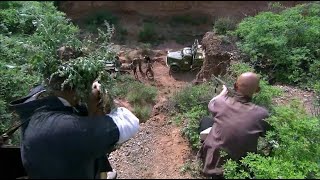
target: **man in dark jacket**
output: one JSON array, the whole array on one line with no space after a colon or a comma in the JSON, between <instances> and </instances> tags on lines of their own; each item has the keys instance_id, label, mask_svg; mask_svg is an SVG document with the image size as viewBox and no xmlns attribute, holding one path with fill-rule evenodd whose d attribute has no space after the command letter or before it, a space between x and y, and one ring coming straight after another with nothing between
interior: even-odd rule
<instances>
[{"instance_id":1,"label":"man in dark jacket","mask_svg":"<svg viewBox=\"0 0 320 180\"><path fill-rule=\"evenodd\" d=\"M227 157L235 160L239 160L247 154L247 152L256 152L257 150L258 137L264 134L269 124L265 120L268 116L268 111L265 109L256 105L251 102L253 94L259 92L259 79L256 74L250 72L240 75L234 86L236 92L234 97L229 97L226 92L226 86L221 94L210 101L208 107L214 118L214 122L212 128L203 143L199 153L200 157L203 161L203 174L213 178L223 178L223 169L222 167L225 162L226 158L225 156L220 156L222 150L227 153Z\"/></svg>"},{"instance_id":2,"label":"man in dark jacket","mask_svg":"<svg viewBox=\"0 0 320 180\"><path fill-rule=\"evenodd\" d=\"M109 115L105 115L100 105L100 83L94 82L92 88L92 92L89 98L88 105L88 114L85 115L78 104L78 100L74 90L70 88L66 88L62 91L55 89L52 94L47 94L45 89L38 90L26 97L10 103L20 116L23 121L28 119L29 121L22 126L22 131L21 154L23 164L28 174L28 178L61 179L77 178L82 179L95 179L100 172L97 168L97 160L102 157L112 148L117 144L121 144L136 134L139 128L139 120L128 109L121 107L114 109Z\"/></svg>"}]
</instances>

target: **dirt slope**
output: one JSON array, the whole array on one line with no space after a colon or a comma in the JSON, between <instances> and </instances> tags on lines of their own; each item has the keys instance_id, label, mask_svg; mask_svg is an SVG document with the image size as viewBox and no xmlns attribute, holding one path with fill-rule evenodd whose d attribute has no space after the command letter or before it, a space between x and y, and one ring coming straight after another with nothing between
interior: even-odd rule
<instances>
[{"instance_id":1,"label":"dirt slope","mask_svg":"<svg viewBox=\"0 0 320 180\"><path fill-rule=\"evenodd\" d=\"M180 169L184 162L188 157L190 153L188 142L181 135L179 128L169 123L169 119L164 113L157 111L159 106L168 100L170 94L174 92L193 80L195 78L195 74L178 75L173 77L169 75L168 69L165 64L164 59L164 55L156 58L158 60L154 65L155 78L153 82L139 76L140 80L145 83L154 84L159 90L157 102L153 110L153 116L146 123L142 123L139 133L132 139L127 142L119 149L113 152L110 156L110 161L113 166L118 172L118 178L122 179L125 178L182 178L191 178L191 176L187 174L183 175L180 173Z\"/></svg>"}]
</instances>

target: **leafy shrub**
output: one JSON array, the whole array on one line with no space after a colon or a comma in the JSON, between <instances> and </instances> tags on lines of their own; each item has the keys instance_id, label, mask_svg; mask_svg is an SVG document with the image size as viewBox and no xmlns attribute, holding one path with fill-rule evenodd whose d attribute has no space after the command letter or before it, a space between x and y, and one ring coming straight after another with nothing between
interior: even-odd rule
<instances>
[{"instance_id":1,"label":"leafy shrub","mask_svg":"<svg viewBox=\"0 0 320 180\"><path fill-rule=\"evenodd\" d=\"M183 115L186 120L186 126L182 129L183 135L185 135L189 141L193 149L198 150L200 147L200 136L199 131L200 119L205 116L208 115L208 111L202 107L198 105L199 106L192 106L190 110L190 111L187 112L183 114Z\"/></svg>"},{"instance_id":2,"label":"leafy shrub","mask_svg":"<svg viewBox=\"0 0 320 180\"><path fill-rule=\"evenodd\" d=\"M188 86L173 95L173 101L175 102L177 110L181 114L175 114L174 121L178 124L182 122L183 126L182 131L184 136L186 136L189 141L192 148L196 150L200 147L200 138L198 130L200 121L201 118L209 114L207 108L209 102L215 95L215 87L210 83L205 83L195 86Z\"/></svg>"},{"instance_id":3,"label":"leafy shrub","mask_svg":"<svg viewBox=\"0 0 320 180\"><path fill-rule=\"evenodd\" d=\"M145 122L150 116L152 111L151 105L155 102L157 94L157 90L155 87L143 84L143 83L135 81L135 80L132 76L128 75L123 75L118 78L117 78L112 89L112 95L115 96L125 98L133 105L133 113L139 118L141 122Z\"/></svg>"},{"instance_id":4,"label":"leafy shrub","mask_svg":"<svg viewBox=\"0 0 320 180\"><path fill-rule=\"evenodd\" d=\"M231 64L229 68L228 67L228 71L233 78L237 78L239 76L243 73L248 72L255 72L254 68L249 65L248 63L241 62L237 62L232 64Z\"/></svg>"},{"instance_id":5,"label":"leafy shrub","mask_svg":"<svg viewBox=\"0 0 320 180\"><path fill-rule=\"evenodd\" d=\"M113 86L115 87L111 89L112 91L111 93L115 96L123 98L127 98L129 102L133 104L154 103L156 99L157 94L157 90L154 86L146 85L143 83L135 81L134 77L130 75L121 75L115 80Z\"/></svg>"},{"instance_id":6,"label":"leafy shrub","mask_svg":"<svg viewBox=\"0 0 320 180\"><path fill-rule=\"evenodd\" d=\"M188 159L180 169L180 172L184 174L184 173L189 172L193 178L197 178L201 177L201 173L200 175L201 170L201 166L202 166L200 161L198 160L192 160Z\"/></svg>"},{"instance_id":7,"label":"leafy shrub","mask_svg":"<svg viewBox=\"0 0 320 180\"><path fill-rule=\"evenodd\" d=\"M52 70L57 68L56 60L56 52L57 48L63 45L68 46L74 46L79 45L80 41L76 38L79 32L78 28L70 23L70 21L66 18L64 13L56 11L55 7L50 2L41 2L27 1L25 2L19 2L21 6L20 8L14 8L14 12L17 12L15 17L20 22L27 21L26 18L31 21L33 25L36 28L34 32L28 36L20 34L28 30L26 30L29 26L25 24L19 24L9 21L0 21L0 22L7 30L6 32L2 32L0 36L1 40L0 49L0 57L3 61L18 65L29 64L38 72L43 72L43 74L48 75L54 71ZM12 9L8 9L0 12L9 17ZM16 30L13 32L10 31L11 28Z\"/></svg>"},{"instance_id":8,"label":"leafy shrub","mask_svg":"<svg viewBox=\"0 0 320 180\"><path fill-rule=\"evenodd\" d=\"M3 101L5 100L0 99L0 114L1 112L0 117L0 133L3 133L6 129L7 128L9 127L10 119L12 118L12 114L9 112L6 105L7 105L7 102Z\"/></svg>"},{"instance_id":9,"label":"leafy shrub","mask_svg":"<svg viewBox=\"0 0 320 180\"><path fill-rule=\"evenodd\" d=\"M319 69L319 64L320 55L319 47L320 45L317 37L320 37L320 4L316 2L314 3L302 4L292 8L289 8L279 13L263 12L254 17L248 17L241 22L236 30L236 33L241 40L238 44L239 49L250 57L250 62L258 71L279 82L308 85L310 87L320 78Z\"/></svg>"},{"instance_id":10,"label":"leafy shrub","mask_svg":"<svg viewBox=\"0 0 320 180\"><path fill-rule=\"evenodd\" d=\"M295 178L320 178L320 170L319 165L320 159L319 155L320 149L320 128L319 119L308 116L302 107L299 103L293 102L286 106L280 106L276 107L273 115L267 120L273 128L273 130L267 132L266 138L273 148L270 156L264 156L260 154L249 153L246 157L241 160L239 164L229 159L225 166L225 174L227 178L253 178L264 179L269 178L273 179L278 178L286 178L290 179Z\"/></svg>"},{"instance_id":11,"label":"leafy shrub","mask_svg":"<svg viewBox=\"0 0 320 180\"><path fill-rule=\"evenodd\" d=\"M278 13L284 10L286 8L279 2L271 2L269 3L268 4L268 11L275 12L273 13Z\"/></svg>"},{"instance_id":12,"label":"leafy shrub","mask_svg":"<svg viewBox=\"0 0 320 180\"><path fill-rule=\"evenodd\" d=\"M0 23L2 27L0 31L2 33L16 33L27 34L31 34L35 31L35 27L32 21L33 17L29 9L21 9L22 5L18 2L7 2L5 1L0 3L1 7L0 16ZM19 9L22 11L17 11L14 9ZM26 13L21 16L20 12L21 13Z\"/></svg>"},{"instance_id":13,"label":"leafy shrub","mask_svg":"<svg viewBox=\"0 0 320 180\"><path fill-rule=\"evenodd\" d=\"M9 102L15 100L15 99L26 95L29 91L36 83L40 83L40 80L38 76L27 74L28 73L22 71L20 67L11 68L7 68L2 64L0 62L0 96L4 101Z\"/></svg>"},{"instance_id":14,"label":"leafy shrub","mask_svg":"<svg viewBox=\"0 0 320 180\"><path fill-rule=\"evenodd\" d=\"M146 103L154 103L157 94L157 90L155 87L151 86L145 85L142 83L134 83L130 86L130 90L127 95L127 98L130 103L137 103L141 104Z\"/></svg>"},{"instance_id":15,"label":"leafy shrub","mask_svg":"<svg viewBox=\"0 0 320 180\"><path fill-rule=\"evenodd\" d=\"M148 43L149 42L153 43L158 40L158 36L155 30L154 24L152 23L144 23L142 31L141 29L138 36L140 42Z\"/></svg>"},{"instance_id":16,"label":"leafy shrub","mask_svg":"<svg viewBox=\"0 0 320 180\"><path fill-rule=\"evenodd\" d=\"M281 89L278 88L270 85L266 81L262 79L261 81L260 79L260 87L261 89L259 93L255 94L253 98L253 102L258 105L266 108L270 110L272 109L272 99L276 97L279 97L282 93Z\"/></svg>"},{"instance_id":17,"label":"leafy shrub","mask_svg":"<svg viewBox=\"0 0 320 180\"><path fill-rule=\"evenodd\" d=\"M137 104L135 105L134 106L133 113L139 118L140 122L146 122L146 120L150 117L152 110L152 109L150 106L146 105L142 106Z\"/></svg>"},{"instance_id":18,"label":"leafy shrub","mask_svg":"<svg viewBox=\"0 0 320 180\"><path fill-rule=\"evenodd\" d=\"M19 97L26 95L28 91L44 78L38 73L49 68L54 64L50 64L51 60L55 58L56 48L64 43L67 45L71 45L78 29L74 26L69 24L69 20L64 17L64 13L58 12L52 4L48 2L20 2L22 1L10 2L0 2L1 11L0 12L0 57L1 61L0 66L0 96L1 126L3 131L12 122L17 120L16 116L8 110L7 103Z\"/></svg>"},{"instance_id":19,"label":"leafy shrub","mask_svg":"<svg viewBox=\"0 0 320 180\"><path fill-rule=\"evenodd\" d=\"M181 112L187 112L193 107L199 106L200 104L203 109L207 109L207 106L210 100L216 95L215 91L215 87L210 83L205 83L195 86L187 86L182 90L174 94L173 99L176 102L178 110Z\"/></svg>"},{"instance_id":20,"label":"leafy shrub","mask_svg":"<svg viewBox=\"0 0 320 180\"><path fill-rule=\"evenodd\" d=\"M226 31L232 31L236 29L236 21L232 19L229 17L224 17L217 19L214 23L213 30L218 34L224 35L228 32Z\"/></svg>"},{"instance_id":21,"label":"leafy shrub","mask_svg":"<svg viewBox=\"0 0 320 180\"><path fill-rule=\"evenodd\" d=\"M45 2L27 1L23 2L8 3L4 7L1 1L0 22L2 27L0 30L0 54L1 64L0 77L1 91L0 93L1 111L4 112L1 118L1 124L8 124L8 120L16 117L11 114L6 107L2 105L16 98L24 95L39 82L47 82L48 78L54 73L61 75L68 78L64 83L77 88L78 92L85 94L90 89L86 80L96 79L91 76L96 76L101 75L101 79L104 83L106 79L100 73L104 67L100 61L112 55L109 46L112 29L109 25L107 28L107 33L99 30L99 36L96 40L92 41L85 39L83 41L78 38L79 33L79 29L68 20L64 13L57 11L52 2ZM63 45L72 47L78 50L85 48L89 49L91 53L84 57L80 57L78 61L73 59L68 62L62 62L57 59L56 50ZM11 69L8 65L16 66L16 68ZM82 74L73 73L78 71ZM31 26L33 31L29 31Z\"/></svg>"},{"instance_id":22,"label":"leafy shrub","mask_svg":"<svg viewBox=\"0 0 320 180\"><path fill-rule=\"evenodd\" d=\"M130 75L125 75L127 74L123 75L122 75L117 78L114 84L114 86L111 93L115 96L123 98L125 98L128 93L130 90L130 88L131 84L135 82L135 78Z\"/></svg>"}]
</instances>

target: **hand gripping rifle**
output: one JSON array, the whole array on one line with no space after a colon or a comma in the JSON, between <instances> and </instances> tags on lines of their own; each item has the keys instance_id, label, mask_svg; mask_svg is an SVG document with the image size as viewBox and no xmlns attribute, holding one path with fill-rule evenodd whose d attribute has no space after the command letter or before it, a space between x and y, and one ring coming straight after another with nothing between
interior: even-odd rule
<instances>
[{"instance_id":1,"label":"hand gripping rifle","mask_svg":"<svg viewBox=\"0 0 320 180\"><path fill-rule=\"evenodd\" d=\"M225 85L227 87L227 91L229 95L233 96L235 92L235 91L226 85L228 84L219 78L213 75L212 75L217 83L215 87L215 93L217 93L217 89L219 85ZM202 101L196 104L204 104L208 103L208 100L204 100L206 101Z\"/></svg>"},{"instance_id":2,"label":"hand gripping rifle","mask_svg":"<svg viewBox=\"0 0 320 180\"><path fill-rule=\"evenodd\" d=\"M215 89L215 94L217 89L217 86L218 88L219 84L221 85L225 85L229 94L232 95L236 92L235 91L229 87L228 87L226 82L225 82L219 78L213 75L212 75L216 81L217 83Z\"/></svg>"}]
</instances>

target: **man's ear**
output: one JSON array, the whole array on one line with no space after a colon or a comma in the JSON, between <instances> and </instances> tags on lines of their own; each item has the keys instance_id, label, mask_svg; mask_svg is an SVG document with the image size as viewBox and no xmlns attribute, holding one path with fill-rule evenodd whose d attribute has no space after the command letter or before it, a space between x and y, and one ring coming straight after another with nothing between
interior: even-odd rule
<instances>
[{"instance_id":1,"label":"man's ear","mask_svg":"<svg viewBox=\"0 0 320 180\"><path fill-rule=\"evenodd\" d=\"M260 86L258 86L255 93L261 92L259 91L261 90Z\"/></svg>"}]
</instances>

